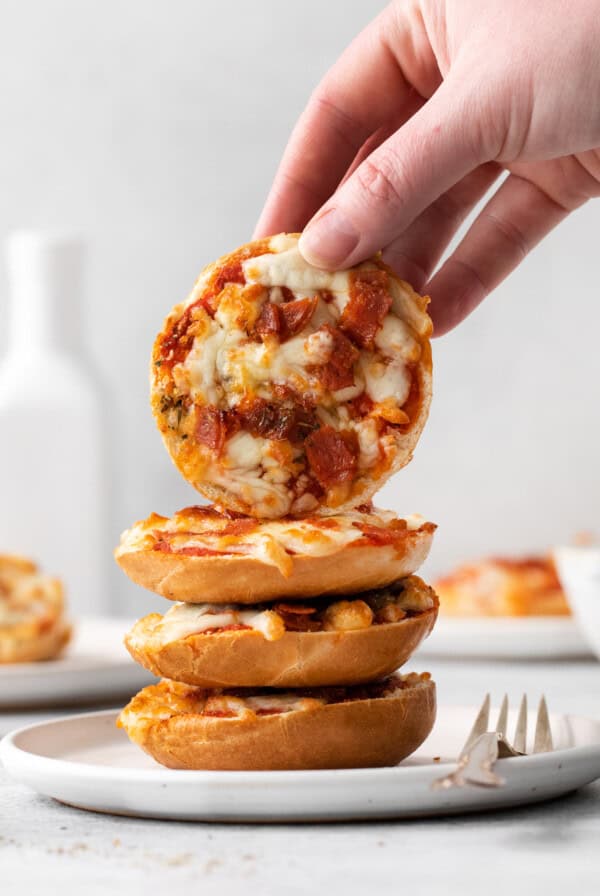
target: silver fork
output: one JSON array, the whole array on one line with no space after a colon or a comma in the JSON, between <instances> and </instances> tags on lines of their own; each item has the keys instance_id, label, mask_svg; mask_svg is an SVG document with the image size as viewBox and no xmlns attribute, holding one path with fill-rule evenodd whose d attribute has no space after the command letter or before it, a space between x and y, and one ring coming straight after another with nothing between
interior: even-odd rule
<instances>
[{"instance_id":1,"label":"silver fork","mask_svg":"<svg viewBox=\"0 0 600 896\"><path fill-rule=\"evenodd\" d=\"M527 697L523 695L520 705L514 737L512 743L508 740L507 725L509 704L507 695L504 696L494 731L489 729L490 703L490 695L487 694L459 756L457 767L454 772L433 782L433 789L443 789L470 784L492 787L503 786L504 780L494 772L494 765L497 759L527 755ZM543 695L538 707L532 753L553 751L553 743L546 701Z\"/></svg>"}]
</instances>

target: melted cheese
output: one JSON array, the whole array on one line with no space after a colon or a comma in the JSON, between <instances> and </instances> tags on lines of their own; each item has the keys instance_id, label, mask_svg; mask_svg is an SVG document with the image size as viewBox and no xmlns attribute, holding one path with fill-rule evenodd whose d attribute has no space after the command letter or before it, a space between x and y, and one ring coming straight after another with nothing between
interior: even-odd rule
<instances>
[{"instance_id":1,"label":"melted cheese","mask_svg":"<svg viewBox=\"0 0 600 896\"><path fill-rule=\"evenodd\" d=\"M200 700L194 710L199 710L207 716L215 715L219 717L226 723L228 718L237 718L252 717L258 714L275 714L306 710L321 707L327 700L311 697L301 697L292 692L257 695L242 697L216 692Z\"/></svg>"},{"instance_id":2,"label":"melted cheese","mask_svg":"<svg viewBox=\"0 0 600 896\"><path fill-rule=\"evenodd\" d=\"M376 465L380 458L380 450L377 423L373 418L368 418L359 422L354 426L358 437L360 453L359 458L359 469L366 470Z\"/></svg>"},{"instance_id":3,"label":"melted cheese","mask_svg":"<svg viewBox=\"0 0 600 896\"><path fill-rule=\"evenodd\" d=\"M239 471L246 469L253 469L257 467L261 464L265 448L267 441L260 437L254 436L249 433L244 431L240 431L233 436L226 444L226 458L228 465Z\"/></svg>"},{"instance_id":4,"label":"melted cheese","mask_svg":"<svg viewBox=\"0 0 600 896\"><path fill-rule=\"evenodd\" d=\"M387 680L385 690L358 696L353 688L341 689L318 688L313 691L313 696L309 697L300 696L293 691L282 691L271 694L249 695L245 697L234 696L230 694L217 692L205 699L201 698L201 709L208 715L212 712L228 711L238 717L251 713L288 712L303 711L320 708L326 704L339 702L344 699L382 699L393 698L399 689L429 687L430 677L428 673L412 673L402 676L396 675Z\"/></svg>"},{"instance_id":5,"label":"melted cheese","mask_svg":"<svg viewBox=\"0 0 600 896\"><path fill-rule=\"evenodd\" d=\"M406 367L400 362L390 360L386 363L374 355L365 353L359 360L365 382L365 391L374 403L383 403L392 400L396 406L401 407L406 401L410 393L411 381L410 375Z\"/></svg>"},{"instance_id":6,"label":"melted cheese","mask_svg":"<svg viewBox=\"0 0 600 896\"><path fill-rule=\"evenodd\" d=\"M292 502L292 493L285 485L274 482L266 475L262 466L249 469L238 468L234 469L226 469L216 463L210 467L210 478L213 483L226 489L245 503L253 506L255 512L260 518L273 519L283 516L288 513Z\"/></svg>"},{"instance_id":7,"label":"melted cheese","mask_svg":"<svg viewBox=\"0 0 600 896\"><path fill-rule=\"evenodd\" d=\"M298 235L287 233L280 233L271 237L269 241L269 248L276 253L281 253L298 245Z\"/></svg>"},{"instance_id":8,"label":"melted cheese","mask_svg":"<svg viewBox=\"0 0 600 896\"><path fill-rule=\"evenodd\" d=\"M418 360L421 351L419 344L412 335L409 327L403 320L393 315L388 314L384 319L381 327L375 337L375 344L385 356L394 359L400 359L406 362L414 362Z\"/></svg>"},{"instance_id":9,"label":"melted cheese","mask_svg":"<svg viewBox=\"0 0 600 896\"><path fill-rule=\"evenodd\" d=\"M248 710L255 712L285 712L302 711L319 707L326 701L316 698L299 697L293 693L283 694L254 696L245 698L244 703Z\"/></svg>"},{"instance_id":10,"label":"melted cheese","mask_svg":"<svg viewBox=\"0 0 600 896\"><path fill-rule=\"evenodd\" d=\"M285 286L294 291L298 290L305 293L320 290L325 290L335 293L347 293L349 288L349 271L328 272L309 265L304 259L296 245L277 254L267 254L249 259L242 264L247 282L260 284L266 287Z\"/></svg>"},{"instance_id":11,"label":"melted cheese","mask_svg":"<svg viewBox=\"0 0 600 896\"><path fill-rule=\"evenodd\" d=\"M409 326L420 336L427 337L432 333L432 322L425 310L429 302L429 298L423 298L413 291L409 285L403 282L399 282L394 278L390 278L390 291L392 295L392 311L400 318L406 321Z\"/></svg>"},{"instance_id":12,"label":"melted cheese","mask_svg":"<svg viewBox=\"0 0 600 896\"><path fill-rule=\"evenodd\" d=\"M224 628L231 625L241 624L262 633L266 640L273 641L285 635L285 627L280 617L272 611L267 610L258 613L254 610L250 610L231 605L198 604L176 603L165 615L155 629L154 636L163 644L182 639L194 634L200 634L210 630Z\"/></svg>"},{"instance_id":13,"label":"melted cheese","mask_svg":"<svg viewBox=\"0 0 600 896\"><path fill-rule=\"evenodd\" d=\"M204 326L201 340L197 338L188 354L184 364L176 365L173 369L173 377L177 386L182 389L187 385L192 398L206 404L219 405L223 392L219 377L216 375L218 367L239 342L242 335L236 330L228 331L222 328L216 320L212 320L205 314Z\"/></svg>"},{"instance_id":14,"label":"melted cheese","mask_svg":"<svg viewBox=\"0 0 600 896\"><path fill-rule=\"evenodd\" d=\"M316 332L316 321L308 326L305 333L280 344L275 340L263 343L247 339L228 313L219 310L212 321L207 315L201 337L196 339L184 362L173 369L173 377L179 388L187 387L193 399L206 404L220 405L224 398L229 407L235 407L248 392L270 398L270 384L287 384L300 393L310 394L315 400L319 399L323 391L317 372L308 373L307 368L318 368L330 359L332 347L332 336L326 332ZM332 318L325 303L321 301L324 311L321 317Z\"/></svg>"},{"instance_id":15,"label":"melted cheese","mask_svg":"<svg viewBox=\"0 0 600 896\"><path fill-rule=\"evenodd\" d=\"M359 541L363 537L361 531L354 523L363 524L384 529L399 518L392 512L377 510L371 513L352 511L339 516L328 517L323 525L314 525L310 521L285 519L263 520L249 531L239 535L219 535L219 529L225 529L229 520L216 514L206 517L187 516L185 510L169 519L154 515L123 533L117 555L151 548L154 533L168 533L174 537L174 550L185 548L198 548L230 554L252 555L278 568L285 577L291 575L292 565L291 555L318 557L330 555ZM405 517L408 531L417 531L427 524L420 515ZM148 541L149 532L153 537Z\"/></svg>"}]
</instances>

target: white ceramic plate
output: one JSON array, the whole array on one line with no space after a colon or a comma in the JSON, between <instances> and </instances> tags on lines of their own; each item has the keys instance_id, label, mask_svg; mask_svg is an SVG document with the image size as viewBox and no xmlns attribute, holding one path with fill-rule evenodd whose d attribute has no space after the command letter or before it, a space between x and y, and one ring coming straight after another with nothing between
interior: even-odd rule
<instances>
[{"instance_id":1,"label":"white ceramic plate","mask_svg":"<svg viewBox=\"0 0 600 896\"><path fill-rule=\"evenodd\" d=\"M600 777L600 723L579 717L551 716L555 752L499 761L496 768L505 779L504 787L494 789L471 786L450 790L432 790L432 781L454 768L444 757L456 757L476 714L476 708L441 707L433 734L416 754L397 768L286 772L239 772L179 771L162 768L138 749L115 724L116 712L110 711L80 715L27 727L7 736L0 744L0 758L9 774L38 792L79 808L115 814L179 820L218 821L321 821L442 815L513 806L546 800L572 791Z\"/></svg>"},{"instance_id":2,"label":"white ceramic plate","mask_svg":"<svg viewBox=\"0 0 600 896\"><path fill-rule=\"evenodd\" d=\"M123 636L132 624L127 620L112 618L90 618L77 620L74 624L74 637L62 658L50 661L0 665L0 709L18 709L36 706L52 706L111 699L130 695L154 679L149 673L134 663L123 645Z\"/></svg>"},{"instance_id":3,"label":"white ceramic plate","mask_svg":"<svg viewBox=\"0 0 600 896\"><path fill-rule=\"evenodd\" d=\"M570 604L584 636L596 656L600 660L600 547L597 544L559 547L554 552L554 557L560 579Z\"/></svg>"},{"instance_id":4,"label":"white ceramic plate","mask_svg":"<svg viewBox=\"0 0 600 896\"><path fill-rule=\"evenodd\" d=\"M509 659L549 659L578 658L592 655L581 634L575 620L569 617L451 618L440 616L433 632L419 649L418 657Z\"/></svg>"}]
</instances>

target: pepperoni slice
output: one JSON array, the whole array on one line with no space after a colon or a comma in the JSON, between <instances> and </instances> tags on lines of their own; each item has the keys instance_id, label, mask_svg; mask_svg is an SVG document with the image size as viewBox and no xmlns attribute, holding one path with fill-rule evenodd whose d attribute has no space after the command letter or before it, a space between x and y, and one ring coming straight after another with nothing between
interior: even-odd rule
<instances>
[{"instance_id":1,"label":"pepperoni slice","mask_svg":"<svg viewBox=\"0 0 600 896\"><path fill-rule=\"evenodd\" d=\"M325 425L308 437L305 442L305 446L308 462L313 474L320 484L325 487L350 481L356 472L359 449L356 433L349 431L338 432L330 426Z\"/></svg>"},{"instance_id":2,"label":"pepperoni slice","mask_svg":"<svg viewBox=\"0 0 600 896\"><path fill-rule=\"evenodd\" d=\"M179 548L177 547L168 549L171 553L189 556L219 556L222 552L201 547L202 546L185 546Z\"/></svg>"},{"instance_id":3,"label":"pepperoni slice","mask_svg":"<svg viewBox=\"0 0 600 896\"><path fill-rule=\"evenodd\" d=\"M238 413L243 427L253 435L275 440L288 439L292 441L299 441L312 429L317 425L314 412L299 403L290 402L282 405L257 398L250 402L246 402L243 407L238 408Z\"/></svg>"},{"instance_id":4,"label":"pepperoni slice","mask_svg":"<svg viewBox=\"0 0 600 896\"><path fill-rule=\"evenodd\" d=\"M219 270L213 284L212 290L216 293L220 292L227 283L237 283L242 285L246 283L241 260L236 260L226 265Z\"/></svg>"},{"instance_id":5,"label":"pepperoni slice","mask_svg":"<svg viewBox=\"0 0 600 896\"><path fill-rule=\"evenodd\" d=\"M161 364L171 368L184 360L192 346L195 336L195 332L192 326L195 317L194 313L202 304L202 300L198 300L187 308L180 318L176 321L170 332L162 338L160 348Z\"/></svg>"},{"instance_id":6,"label":"pepperoni slice","mask_svg":"<svg viewBox=\"0 0 600 896\"><path fill-rule=\"evenodd\" d=\"M155 541L153 545L153 550L168 553L184 554L192 556L217 555L223 552L200 546L188 545L180 547L172 542L184 538L193 539L197 533L193 531L187 531L181 530L173 532L162 532L156 529L154 533ZM219 538L223 536L243 536L255 530L258 524L257 520L240 515L236 515L229 517L225 517L225 525L212 529L205 529L201 534L206 538ZM214 515L213 507L207 507L207 511ZM199 511L205 508L197 507L190 510Z\"/></svg>"},{"instance_id":7,"label":"pepperoni slice","mask_svg":"<svg viewBox=\"0 0 600 896\"><path fill-rule=\"evenodd\" d=\"M266 301L263 305L254 327L255 333L260 336L279 336L282 330L282 321L279 308L276 304Z\"/></svg>"},{"instance_id":8,"label":"pepperoni slice","mask_svg":"<svg viewBox=\"0 0 600 896\"><path fill-rule=\"evenodd\" d=\"M232 261L225 265L217 271L212 282L204 292L201 301L208 313L213 317L217 307L214 301L228 283L236 283L242 285L246 283L244 272L242 266L242 259Z\"/></svg>"},{"instance_id":9,"label":"pepperoni slice","mask_svg":"<svg viewBox=\"0 0 600 896\"><path fill-rule=\"evenodd\" d=\"M255 333L262 337L275 335L283 342L294 336L304 328L315 312L318 302L318 297L293 300L280 305L268 301L263 304L254 328Z\"/></svg>"},{"instance_id":10,"label":"pepperoni slice","mask_svg":"<svg viewBox=\"0 0 600 896\"><path fill-rule=\"evenodd\" d=\"M312 317L317 307L319 297L315 297L298 299L282 304L279 309L284 325L284 337L289 338L295 335L305 327Z\"/></svg>"},{"instance_id":11,"label":"pepperoni slice","mask_svg":"<svg viewBox=\"0 0 600 896\"><path fill-rule=\"evenodd\" d=\"M396 544L404 539L408 533L407 525L405 520L394 520L385 528L379 527L363 523L354 523L354 526L362 532L364 538L374 545L381 546Z\"/></svg>"},{"instance_id":12,"label":"pepperoni slice","mask_svg":"<svg viewBox=\"0 0 600 896\"><path fill-rule=\"evenodd\" d=\"M159 539L153 546L152 549L157 552L179 554L189 556L217 556L223 552L205 548L201 546L187 546L179 548L171 544L167 537Z\"/></svg>"},{"instance_id":13,"label":"pepperoni slice","mask_svg":"<svg viewBox=\"0 0 600 896\"><path fill-rule=\"evenodd\" d=\"M324 324L319 330L328 333L332 341L332 348L329 360L323 367L320 378L324 387L330 391L334 391L354 385L354 377L353 366L359 356L359 351L345 335L338 329L328 324Z\"/></svg>"},{"instance_id":14,"label":"pepperoni slice","mask_svg":"<svg viewBox=\"0 0 600 896\"><path fill-rule=\"evenodd\" d=\"M350 290L350 298L342 314L340 326L356 344L363 348L372 348L376 334L391 306L392 300L388 286L388 276L385 271L377 270L361 270L351 273Z\"/></svg>"},{"instance_id":15,"label":"pepperoni slice","mask_svg":"<svg viewBox=\"0 0 600 896\"><path fill-rule=\"evenodd\" d=\"M201 444L220 454L223 448L227 435L227 422L225 413L212 406L205 406L201 407L197 406L196 411L195 438Z\"/></svg>"},{"instance_id":16,"label":"pepperoni slice","mask_svg":"<svg viewBox=\"0 0 600 896\"><path fill-rule=\"evenodd\" d=\"M245 284L245 277L242 266L242 258L231 262L218 270L212 282L205 291L200 299L189 306L175 323L171 331L162 339L161 348L161 361L172 367L184 360L192 346L195 335L192 325L194 321L196 309L202 307L213 317L216 310L214 300L219 294L227 283Z\"/></svg>"},{"instance_id":17,"label":"pepperoni slice","mask_svg":"<svg viewBox=\"0 0 600 896\"><path fill-rule=\"evenodd\" d=\"M243 514L224 508L218 509L213 505L192 505L178 511L174 516L179 520L183 519L187 522L188 517L202 521L206 518L217 520L247 520L248 518ZM219 531L218 529L213 531Z\"/></svg>"},{"instance_id":18,"label":"pepperoni slice","mask_svg":"<svg viewBox=\"0 0 600 896\"><path fill-rule=\"evenodd\" d=\"M237 408L240 416L243 428L255 436L276 439L286 438L285 434L290 426L290 420L284 420L283 415L279 413L279 406L262 399L257 398L247 402Z\"/></svg>"},{"instance_id":19,"label":"pepperoni slice","mask_svg":"<svg viewBox=\"0 0 600 896\"><path fill-rule=\"evenodd\" d=\"M278 401L286 405L293 404L307 412L314 408L314 406L309 396L299 393L287 384L281 383L273 383L273 395Z\"/></svg>"},{"instance_id":20,"label":"pepperoni slice","mask_svg":"<svg viewBox=\"0 0 600 896\"><path fill-rule=\"evenodd\" d=\"M365 417L371 412L374 406L374 401L364 392L350 402L348 404L350 411L353 416Z\"/></svg>"},{"instance_id":21,"label":"pepperoni slice","mask_svg":"<svg viewBox=\"0 0 600 896\"><path fill-rule=\"evenodd\" d=\"M274 609L281 617L287 631L307 632L308 631L317 631L322 628L322 624L320 620L316 618L312 618L317 612L316 607L311 607L304 605L295 606L291 604L279 603L274 605Z\"/></svg>"},{"instance_id":22,"label":"pepperoni slice","mask_svg":"<svg viewBox=\"0 0 600 896\"><path fill-rule=\"evenodd\" d=\"M257 244L251 247L245 247L230 257L228 262L221 266L214 274L200 300L208 313L213 317L218 304L214 301L228 283L247 284L243 268L243 262L257 255L271 254L270 248L262 244Z\"/></svg>"},{"instance_id":23,"label":"pepperoni slice","mask_svg":"<svg viewBox=\"0 0 600 896\"><path fill-rule=\"evenodd\" d=\"M278 612L303 615L311 615L316 613L316 607L299 604L295 604L280 602L273 605L273 609Z\"/></svg>"},{"instance_id":24,"label":"pepperoni slice","mask_svg":"<svg viewBox=\"0 0 600 896\"><path fill-rule=\"evenodd\" d=\"M230 521L218 532L219 536L228 535L235 535L237 536L246 534L256 529L258 524L256 519L244 517L241 517Z\"/></svg>"}]
</instances>

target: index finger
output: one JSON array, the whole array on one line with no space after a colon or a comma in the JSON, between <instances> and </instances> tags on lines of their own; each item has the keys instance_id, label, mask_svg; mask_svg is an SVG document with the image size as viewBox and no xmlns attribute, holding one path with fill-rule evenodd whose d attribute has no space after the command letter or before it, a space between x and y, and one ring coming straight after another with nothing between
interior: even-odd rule
<instances>
[{"instance_id":1,"label":"index finger","mask_svg":"<svg viewBox=\"0 0 600 896\"><path fill-rule=\"evenodd\" d=\"M397 120L398 126L414 111L415 89L408 74L420 64L414 56L415 39L411 32L417 24L408 18L402 20L400 35L396 18L389 7L357 36L315 90L291 135L254 234L255 238L283 231L299 231L335 190L359 151L370 136L390 120ZM405 56L406 65L401 65L395 55L399 48ZM390 48L390 34L394 34L395 51Z\"/></svg>"}]
</instances>

